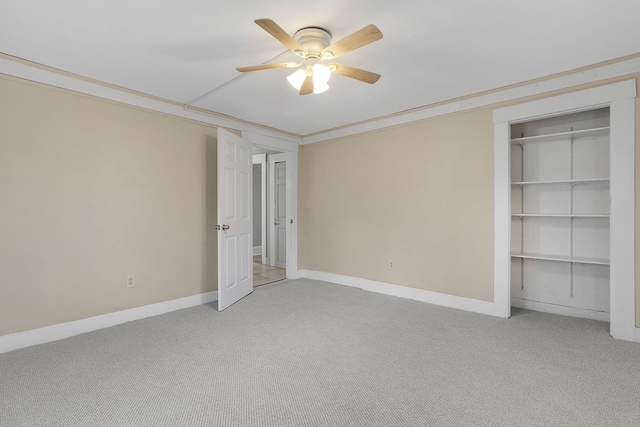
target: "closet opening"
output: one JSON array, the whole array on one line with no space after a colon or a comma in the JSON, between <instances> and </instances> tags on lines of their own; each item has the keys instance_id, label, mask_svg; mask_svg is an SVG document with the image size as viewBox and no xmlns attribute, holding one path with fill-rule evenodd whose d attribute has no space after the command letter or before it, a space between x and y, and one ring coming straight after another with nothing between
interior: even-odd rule
<instances>
[{"instance_id":1,"label":"closet opening","mask_svg":"<svg viewBox=\"0 0 640 427\"><path fill-rule=\"evenodd\" d=\"M511 211L511 306L515 307L604 321L610 321L610 109L606 107L597 109L513 124L510 129Z\"/></svg>"},{"instance_id":2,"label":"closet opening","mask_svg":"<svg viewBox=\"0 0 640 427\"><path fill-rule=\"evenodd\" d=\"M566 315L608 320L611 335L615 338L640 342L640 328L636 328L635 269L635 157L636 81L632 79L505 107L494 110L494 315L509 317L513 306L527 305L531 308Z\"/></svg>"}]
</instances>

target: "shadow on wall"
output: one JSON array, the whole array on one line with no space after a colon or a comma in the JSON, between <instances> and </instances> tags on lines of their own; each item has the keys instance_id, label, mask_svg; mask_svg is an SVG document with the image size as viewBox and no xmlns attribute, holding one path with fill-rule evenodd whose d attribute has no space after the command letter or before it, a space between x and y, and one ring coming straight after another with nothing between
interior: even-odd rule
<instances>
[{"instance_id":1,"label":"shadow on wall","mask_svg":"<svg viewBox=\"0 0 640 427\"><path fill-rule=\"evenodd\" d=\"M205 239L203 250L203 292L209 292L217 290L217 277L218 273L217 262L217 232L215 228L217 220L217 138L213 136L207 135L204 138L204 181L204 211L203 215Z\"/></svg>"}]
</instances>

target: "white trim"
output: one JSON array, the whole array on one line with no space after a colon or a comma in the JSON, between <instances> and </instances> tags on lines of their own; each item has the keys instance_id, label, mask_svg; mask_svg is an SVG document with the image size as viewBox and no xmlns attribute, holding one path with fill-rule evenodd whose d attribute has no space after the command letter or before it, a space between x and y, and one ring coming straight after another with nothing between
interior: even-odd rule
<instances>
[{"instance_id":1,"label":"white trim","mask_svg":"<svg viewBox=\"0 0 640 427\"><path fill-rule=\"evenodd\" d=\"M266 153L253 155L253 165L257 164L261 165L261 186L260 190L261 194L261 244L260 251L257 254L254 247L254 255L262 255L261 264L267 264L267 223L268 225L267 218L267 157ZM252 187L252 191L256 191L256 189ZM262 249L263 245L265 248L264 252Z\"/></svg>"},{"instance_id":2,"label":"white trim","mask_svg":"<svg viewBox=\"0 0 640 427\"><path fill-rule=\"evenodd\" d=\"M343 127L339 129L330 130L303 137L301 144L309 144L353 135L365 132L373 131L452 113L468 110L546 93L558 90L601 81L608 79L625 76L640 72L640 57L626 60L575 73L538 82L485 94L462 100L443 103L439 105L412 110L389 117Z\"/></svg>"},{"instance_id":3,"label":"white trim","mask_svg":"<svg viewBox=\"0 0 640 427\"><path fill-rule=\"evenodd\" d=\"M497 316L501 315L494 303L485 301L462 297L403 286L365 279L311 270L301 270L302 277L331 283L360 288L367 291L388 295L415 300L436 305L489 315Z\"/></svg>"},{"instance_id":4,"label":"white trim","mask_svg":"<svg viewBox=\"0 0 640 427\"><path fill-rule=\"evenodd\" d=\"M271 173L273 166L271 160L272 156L281 161L286 161L286 201L287 223L286 272L287 279L294 279L299 278L298 261L298 155L299 145L284 142L276 138L263 135L259 135L251 132L243 132L242 137L253 144L276 151L281 151L277 154L272 154L267 156L267 184L274 179ZM267 264L270 262L263 255L263 263ZM270 225L272 222L267 212L267 220ZM271 240L266 237L267 244ZM268 190L266 198L270 197Z\"/></svg>"},{"instance_id":5,"label":"white trim","mask_svg":"<svg viewBox=\"0 0 640 427\"><path fill-rule=\"evenodd\" d=\"M519 299L512 299L512 306L535 311L543 312L565 316L575 317L606 322L610 321L610 312L602 312L559 305L535 301Z\"/></svg>"},{"instance_id":6,"label":"white trim","mask_svg":"<svg viewBox=\"0 0 640 427\"><path fill-rule=\"evenodd\" d=\"M262 254L262 246L254 246L253 249L253 256L260 255Z\"/></svg>"},{"instance_id":7,"label":"white trim","mask_svg":"<svg viewBox=\"0 0 640 427\"><path fill-rule=\"evenodd\" d=\"M273 201L275 174L275 162L286 162L286 272L287 279L294 279L299 277L298 262L298 254L297 197L298 191L297 187L298 175L298 170L297 153L290 152L286 153L273 154L268 156L268 169L269 181L268 192L269 202ZM268 212L269 229L271 236L266 238L269 244L270 264L275 266L275 245L273 219L275 213L273 204L272 202Z\"/></svg>"},{"instance_id":8,"label":"white trim","mask_svg":"<svg viewBox=\"0 0 640 427\"><path fill-rule=\"evenodd\" d=\"M58 324L31 330L0 336L0 354L26 347L64 339L77 335L133 321L187 308L210 303L217 300L217 292L214 291L149 305L134 308L92 317Z\"/></svg>"},{"instance_id":9,"label":"white trim","mask_svg":"<svg viewBox=\"0 0 640 427\"><path fill-rule=\"evenodd\" d=\"M635 197L635 84L632 97L610 103L611 132L610 139L611 210L610 235L610 282L615 285L610 287L611 320L610 328L612 337L631 341L635 334Z\"/></svg>"},{"instance_id":10,"label":"white trim","mask_svg":"<svg viewBox=\"0 0 640 427\"><path fill-rule=\"evenodd\" d=\"M594 83L608 79L631 75L640 72L640 57L638 57L546 80L475 96L466 99L447 102L434 106L428 106L396 114L392 116L350 125L337 129L332 129L305 136L296 136L191 109L104 86L0 57L0 73L103 98L172 115L254 134L258 139L263 136L269 139L277 140L295 145L314 143L405 124L434 117L510 101L586 84ZM292 151L291 148L280 148L285 151Z\"/></svg>"},{"instance_id":11,"label":"white trim","mask_svg":"<svg viewBox=\"0 0 640 427\"><path fill-rule=\"evenodd\" d=\"M610 331L614 338L633 341L637 338L635 323L635 112L636 83L634 79L494 110L494 288L494 299L504 305L502 312L510 312L510 219L510 169L509 154L511 124L540 118L603 107L610 107L611 214L610 273Z\"/></svg>"},{"instance_id":12,"label":"white trim","mask_svg":"<svg viewBox=\"0 0 640 427\"><path fill-rule=\"evenodd\" d=\"M257 145L268 148L275 151L292 152L298 152L299 147L299 143L292 142L275 137L257 133L249 131L242 131L242 138L252 143L252 145Z\"/></svg>"},{"instance_id":13,"label":"white trim","mask_svg":"<svg viewBox=\"0 0 640 427\"><path fill-rule=\"evenodd\" d=\"M298 273L298 180L298 154L293 152L286 153L287 158L286 162L286 182L287 202L286 206L287 216L287 238L286 255L287 259L286 278L293 279L299 278Z\"/></svg>"},{"instance_id":14,"label":"white trim","mask_svg":"<svg viewBox=\"0 0 640 427\"><path fill-rule=\"evenodd\" d=\"M297 146L303 138L282 133L246 123L189 109L182 106L138 95L124 91L38 68L0 57L0 73L40 83L135 106L209 124L216 126L246 132L250 132Z\"/></svg>"},{"instance_id":15,"label":"white trim","mask_svg":"<svg viewBox=\"0 0 640 427\"><path fill-rule=\"evenodd\" d=\"M504 317L504 303L494 303L446 294L439 293L397 285L365 279L312 270L299 270L299 277L327 282L345 286L356 287L368 291L392 296L410 299L441 306L500 317ZM524 302L520 302L528 305L524 308L557 314L565 315L569 314L566 310L562 312L557 312L551 307L539 307L533 302ZM591 313L590 317L581 312L581 317L604 321L608 320L610 313ZM627 340L640 343L640 328L634 328Z\"/></svg>"},{"instance_id":16,"label":"white trim","mask_svg":"<svg viewBox=\"0 0 640 427\"><path fill-rule=\"evenodd\" d=\"M501 317L510 317L511 313L510 294L510 241L511 207L510 196L511 192L510 177L510 126L499 126L494 124L494 288L493 292L494 302L501 313ZM504 176L510 178L505 181Z\"/></svg>"},{"instance_id":17,"label":"white trim","mask_svg":"<svg viewBox=\"0 0 640 427\"><path fill-rule=\"evenodd\" d=\"M601 106L606 106L613 102L635 97L636 85L635 78L619 82L592 88L515 105L493 110L494 123L502 123L506 122L515 123L569 113L573 111L589 110Z\"/></svg>"},{"instance_id":18,"label":"white trim","mask_svg":"<svg viewBox=\"0 0 640 427\"><path fill-rule=\"evenodd\" d=\"M268 265L275 266L277 257L276 253L275 230L275 162L286 162L286 156L283 154L272 154L268 156L267 163L268 164L267 171L267 236L266 240L267 244L267 252L269 255L267 262ZM286 243L288 246L288 240L289 234L287 229L286 238L287 242ZM284 203L289 203L287 192L285 196L287 199ZM286 258L285 262L288 263L288 254L284 254ZM285 168L285 174L287 171Z\"/></svg>"}]
</instances>

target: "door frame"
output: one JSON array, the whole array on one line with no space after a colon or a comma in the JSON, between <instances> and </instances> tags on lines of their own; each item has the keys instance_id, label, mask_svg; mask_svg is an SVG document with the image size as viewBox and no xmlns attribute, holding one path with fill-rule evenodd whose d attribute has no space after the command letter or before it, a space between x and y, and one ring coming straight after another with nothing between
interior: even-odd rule
<instances>
[{"instance_id":1,"label":"door frame","mask_svg":"<svg viewBox=\"0 0 640 427\"><path fill-rule=\"evenodd\" d=\"M267 166L267 154L265 153L253 155L253 164L261 164L261 189L260 187L261 195L261 246L262 250L261 257L261 264L267 264L267 249L266 245L267 239ZM252 187L252 191L256 191L256 189Z\"/></svg>"},{"instance_id":2,"label":"door frame","mask_svg":"<svg viewBox=\"0 0 640 427\"><path fill-rule=\"evenodd\" d=\"M511 189L510 180L510 124L605 107L610 107L610 187L611 207L610 230L610 333L615 338L633 341L640 340L640 328L635 327L635 122L636 80L629 80L494 110L494 307L498 316L509 317L511 313L510 282Z\"/></svg>"},{"instance_id":3,"label":"door frame","mask_svg":"<svg viewBox=\"0 0 640 427\"><path fill-rule=\"evenodd\" d=\"M287 262L286 269L286 278L291 279L296 279L301 277L298 267L298 154L299 144L251 132L242 132L243 138L249 141L255 146L262 147L277 152L285 158L287 163L286 174L286 206L287 218L286 251ZM268 158L274 155L267 155ZM268 193L266 197L270 197Z\"/></svg>"}]
</instances>

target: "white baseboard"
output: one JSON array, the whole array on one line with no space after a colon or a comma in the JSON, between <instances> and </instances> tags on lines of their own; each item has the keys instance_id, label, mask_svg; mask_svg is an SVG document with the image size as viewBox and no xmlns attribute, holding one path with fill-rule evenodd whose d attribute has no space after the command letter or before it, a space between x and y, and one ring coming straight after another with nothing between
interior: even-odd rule
<instances>
[{"instance_id":1,"label":"white baseboard","mask_svg":"<svg viewBox=\"0 0 640 427\"><path fill-rule=\"evenodd\" d=\"M46 343L105 328L136 320L163 314L182 309L210 303L217 300L217 291L215 291L134 308L106 314L21 332L0 336L0 354L34 345Z\"/></svg>"},{"instance_id":2,"label":"white baseboard","mask_svg":"<svg viewBox=\"0 0 640 427\"><path fill-rule=\"evenodd\" d=\"M163 314L182 309L210 303L217 300L217 291L206 293L164 302L54 325L22 332L0 336L0 354L26 347L54 341L136 320ZM364 279L310 270L298 270L298 276L314 280L319 280L347 286L357 287L368 291L420 301L453 308L501 317L500 312L493 303L417 289ZM635 341L640 343L640 328L635 328Z\"/></svg>"},{"instance_id":3,"label":"white baseboard","mask_svg":"<svg viewBox=\"0 0 640 427\"><path fill-rule=\"evenodd\" d=\"M262 254L262 246L254 246L253 249L253 256L260 255Z\"/></svg>"},{"instance_id":4,"label":"white baseboard","mask_svg":"<svg viewBox=\"0 0 640 427\"><path fill-rule=\"evenodd\" d=\"M564 306L560 305L528 300L524 300L519 298L511 298L511 306L524 309L561 315L571 317L575 317L589 319L606 322L609 322L610 318L610 313Z\"/></svg>"},{"instance_id":5,"label":"white baseboard","mask_svg":"<svg viewBox=\"0 0 640 427\"><path fill-rule=\"evenodd\" d=\"M311 270L301 270L302 277L314 280L324 281L342 285L360 288L364 290L388 295L410 299L442 306L499 317L503 317L501 308L496 303L418 289L360 278L353 277Z\"/></svg>"},{"instance_id":6,"label":"white baseboard","mask_svg":"<svg viewBox=\"0 0 640 427\"><path fill-rule=\"evenodd\" d=\"M434 292L365 279L311 270L299 270L300 277L360 288L364 290L399 297L406 298L442 306L500 317L504 317L504 311L500 304ZM559 312L553 311L553 308L547 307L542 308L530 305L522 308L576 317L581 317L604 321L608 321L609 313L598 313L584 314L579 316L575 313ZM640 328L635 327L635 336L630 341L640 342Z\"/></svg>"}]
</instances>

